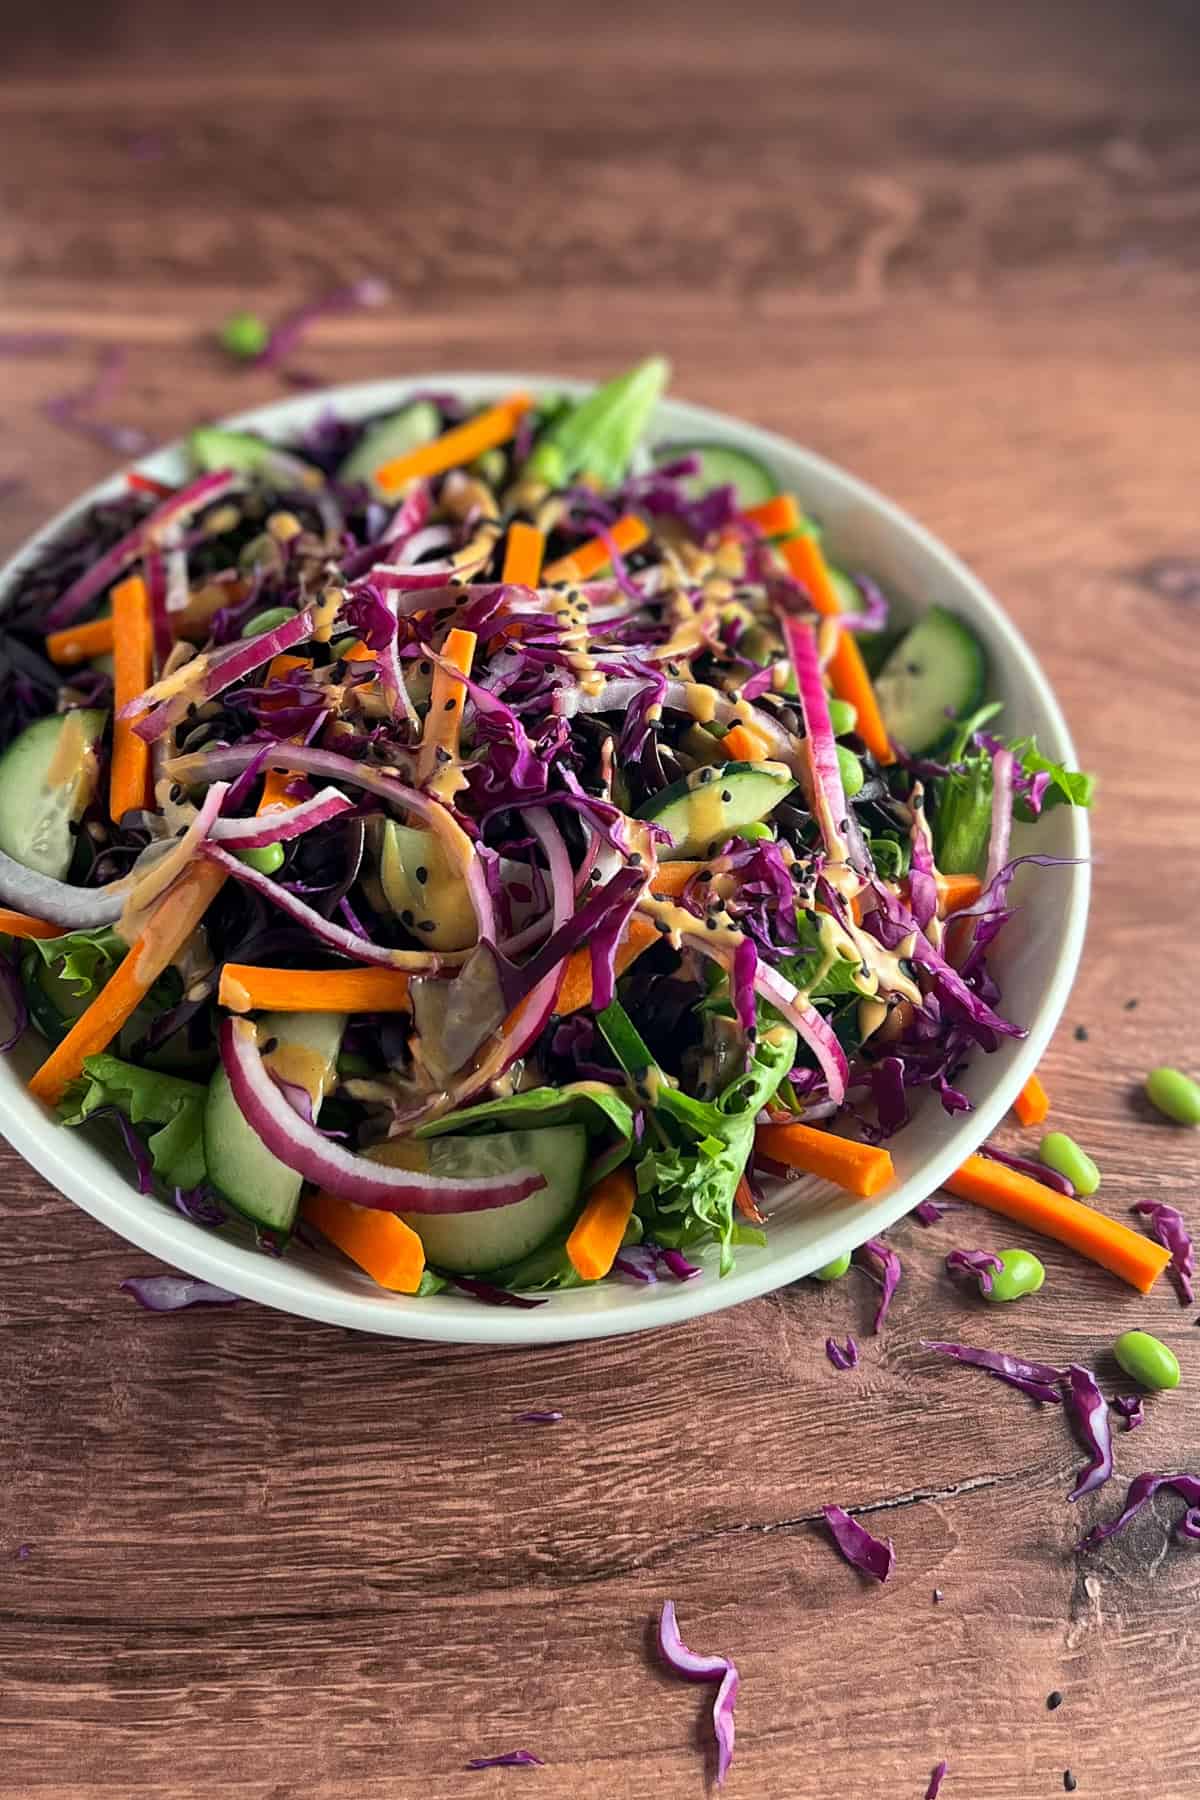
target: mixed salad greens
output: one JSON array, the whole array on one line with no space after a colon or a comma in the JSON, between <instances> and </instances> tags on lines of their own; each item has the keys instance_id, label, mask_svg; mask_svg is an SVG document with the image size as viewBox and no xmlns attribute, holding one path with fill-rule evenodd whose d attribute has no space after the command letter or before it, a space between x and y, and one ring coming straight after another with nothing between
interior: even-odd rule
<instances>
[{"instance_id":1,"label":"mixed salad greens","mask_svg":"<svg viewBox=\"0 0 1200 1800\"><path fill-rule=\"evenodd\" d=\"M687 1252L714 1244L724 1273L741 1243L763 1241L764 1178L808 1169L869 1195L892 1177L884 1141L906 1123L914 1093L931 1088L949 1113L970 1107L957 1079L969 1055L1017 1035L987 964L1018 861L1009 856L1011 821L1090 799L1089 779L1000 734L981 645L961 618L932 606L906 631L873 581L826 559L819 527L756 458L722 444L641 444L668 371L656 358L578 401L518 394L479 410L452 394L419 393L393 414L355 423L326 412L295 446L207 426L189 439L196 473L178 488L139 476L21 571L0 616L0 924L8 945L0 970L18 1017L48 1041L31 1090L72 1126L103 1118L122 1133L143 1189L161 1191L207 1229L249 1220L275 1252L299 1229L318 1232L388 1289L418 1294L452 1282L493 1302L608 1276L694 1275Z\"/></svg>"}]
</instances>

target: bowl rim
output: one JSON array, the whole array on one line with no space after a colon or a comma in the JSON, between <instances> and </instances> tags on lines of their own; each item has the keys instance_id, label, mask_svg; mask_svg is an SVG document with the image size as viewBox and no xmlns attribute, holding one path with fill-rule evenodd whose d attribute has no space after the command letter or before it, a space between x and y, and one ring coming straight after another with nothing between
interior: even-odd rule
<instances>
[{"instance_id":1,"label":"bowl rim","mask_svg":"<svg viewBox=\"0 0 1200 1800\"><path fill-rule=\"evenodd\" d=\"M100 1188L81 1164L75 1140L27 1094L8 1061L0 1077L0 1134L69 1200L132 1244L172 1266L272 1308L332 1325L389 1336L442 1342L540 1345L657 1329L704 1316L788 1285L895 1224L927 1196L993 1131L1038 1063L1065 1007L1081 955L1090 897L1090 832L1086 810L1071 807L1067 823L1071 841L1064 929L1043 1003L990 1091L970 1113L948 1122L946 1141L894 1190L831 1223L818 1252L805 1246L736 1270L728 1277L630 1290L593 1312L574 1312L550 1302L534 1310L490 1308L465 1300L449 1308L435 1300L413 1304L403 1295L294 1287L287 1265L207 1233L159 1201L148 1206L119 1169ZM1061 760L1077 762L1070 732L1052 689L1028 642L982 581L933 533L869 483L789 438L726 413L670 396L660 403L673 435L680 430L798 461L926 554L983 612L1021 684L1032 692L1051 727L1045 741ZM512 390L585 394L593 383L555 375L438 370L323 387L222 416L220 426L282 436L299 432L329 405L354 418L392 407L423 391L457 390L486 401ZM178 438L120 467L56 513L0 565L0 602L30 557L98 502L124 492L129 472L178 480L186 442Z\"/></svg>"}]
</instances>

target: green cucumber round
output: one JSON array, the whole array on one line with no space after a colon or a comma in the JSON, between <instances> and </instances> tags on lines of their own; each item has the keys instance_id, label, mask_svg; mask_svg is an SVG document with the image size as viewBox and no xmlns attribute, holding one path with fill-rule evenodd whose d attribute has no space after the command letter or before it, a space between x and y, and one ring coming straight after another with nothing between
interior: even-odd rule
<instances>
[{"instance_id":1,"label":"green cucumber round","mask_svg":"<svg viewBox=\"0 0 1200 1800\"><path fill-rule=\"evenodd\" d=\"M22 732L0 756L0 849L28 868L61 881L66 877L74 850L73 827L95 795L99 768L95 748L108 718L104 711L79 709L39 720Z\"/></svg>"},{"instance_id":2,"label":"green cucumber round","mask_svg":"<svg viewBox=\"0 0 1200 1800\"><path fill-rule=\"evenodd\" d=\"M681 485L690 498L699 498L714 487L731 485L735 488L738 505L742 510L765 502L779 492L779 485L769 467L753 455L724 444L700 443L696 444L674 444L657 448L654 453L655 464L662 465L690 455L699 459L700 468L697 474L683 479Z\"/></svg>"},{"instance_id":3,"label":"green cucumber round","mask_svg":"<svg viewBox=\"0 0 1200 1800\"><path fill-rule=\"evenodd\" d=\"M900 639L884 663L875 680L876 695L889 736L911 753L923 753L933 748L951 732L954 720L972 712L982 701L986 676L986 657L977 636L954 614L935 605Z\"/></svg>"}]
</instances>

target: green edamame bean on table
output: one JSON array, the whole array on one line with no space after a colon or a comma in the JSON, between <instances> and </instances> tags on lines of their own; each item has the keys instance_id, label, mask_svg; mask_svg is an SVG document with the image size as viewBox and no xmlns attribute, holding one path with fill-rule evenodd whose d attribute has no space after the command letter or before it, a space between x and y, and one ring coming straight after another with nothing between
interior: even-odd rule
<instances>
[{"instance_id":1,"label":"green edamame bean on table","mask_svg":"<svg viewBox=\"0 0 1200 1800\"><path fill-rule=\"evenodd\" d=\"M1200 1125L1200 1085L1182 1072L1169 1066L1159 1066L1146 1076L1145 1089L1147 1096L1156 1109L1178 1124L1193 1127Z\"/></svg>"},{"instance_id":2,"label":"green edamame bean on table","mask_svg":"<svg viewBox=\"0 0 1200 1800\"><path fill-rule=\"evenodd\" d=\"M1040 1290L1045 1280L1045 1269L1039 1259L1031 1253L1019 1248L998 1252L1002 1266L1001 1270L992 1273L990 1290L984 1295L990 1303L1007 1303Z\"/></svg>"},{"instance_id":3,"label":"green edamame bean on table","mask_svg":"<svg viewBox=\"0 0 1200 1800\"><path fill-rule=\"evenodd\" d=\"M1039 1146L1039 1157L1043 1164L1070 1180L1079 1194L1088 1196L1096 1192L1101 1182L1100 1172L1094 1161L1064 1132L1050 1132L1043 1137Z\"/></svg>"},{"instance_id":4,"label":"green edamame bean on table","mask_svg":"<svg viewBox=\"0 0 1200 1800\"><path fill-rule=\"evenodd\" d=\"M851 1265L851 1253L847 1252L812 1273L814 1278L824 1282L832 1281L840 1278L847 1273Z\"/></svg>"},{"instance_id":5,"label":"green edamame bean on table","mask_svg":"<svg viewBox=\"0 0 1200 1800\"><path fill-rule=\"evenodd\" d=\"M1138 1330L1132 1330L1120 1335L1113 1347L1115 1357L1123 1371L1150 1391L1162 1391L1175 1388L1180 1383L1180 1367L1177 1359L1169 1347L1151 1334Z\"/></svg>"}]
</instances>

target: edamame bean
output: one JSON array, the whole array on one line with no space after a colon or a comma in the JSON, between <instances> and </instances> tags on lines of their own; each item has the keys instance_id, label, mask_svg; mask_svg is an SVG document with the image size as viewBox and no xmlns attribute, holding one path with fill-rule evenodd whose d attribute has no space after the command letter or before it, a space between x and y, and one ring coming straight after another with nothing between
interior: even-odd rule
<instances>
[{"instance_id":1,"label":"edamame bean","mask_svg":"<svg viewBox=\"0 0 1200 1800\"><path fill-rule=\"evenodd\" d=\"M830 720L835 737L842 737L853 732L857 724L858 712L856 706L852 703L832 696L828 703Z\"/></svg>"},{"instance_id":2,"label":"edamame bean","mask_svg":"<svg viewBox=\"0 0 1200 1800\"><path fill-rule=\"evenodd\" d=\"M257 315L247 311L239 311L228 318L220 328L219 340L223 348L236 357L246 359L257 357L265 349L269 336L268 327Z\"/></svg>"},{"instance_id":3,"label":"edamame bean","mask_svg":"<svg viewBox=\"0 0 1200 1800\"><path fill-rule=\"evenodd\" d=\"M771 840L775 839L775 833L765 822L752 822L740 828L734 835L748 842Z\"/></svg>"},{"instance_id":4,"label":"edamame bean","mask_svg":"<svg viewBox=\"0 0 1200 1800\"><path fill-rule=\"evenodd\" d=\"M242 628L240 634L241 638L248 638L288 622L296 617L295 609L283 606L265 609L254 615Z\"/></svg>"},{"instance_id":5,"label":"edamame bean","mask_svg":"<svg viewBox=\"0 0 1200 1800\"><path fill-rule=\"evenodd\" d=\"M1148 1390L1157 1391L1175 1388L1180 1383L1180 1370L1178 1360L1168 1346L1150 1334L1139 1330L1131 1330L1121 1335L1113 1346L1114 1354L1122 1370Z\"/></svg>"},{"instance_id":6,"label":"edamame bean","mask_svg":"<svg viewBox=\"0 0 1200 1800\"><path fill-rule=\"evenodd\" d=\"M1043 1164L1070 1180L1079 1194L1089 1196L1099 1188L1101 1181L1100 1171L1094 1161L1065 1133L1051 1132L1042 1137L1038 1153Z\"/></svg>"},{"instance_id":7,"label":"edamame bean","mask_svg":"<svg viewBox=\"0 0 1200 1800\"><path fill-rule=\"evenodd\" d=\"M832 1281L840 1278L846 1274L851 1265L851 1253L847 1252L812 1273L814 1278L824 1282Z\"/></svg>"},{"instance_id":8,"label":"edamame bean","mask_svg":"<svg viewBox=\"0 0 1200 1800\"><path fill-rule=\"evenodd\" d=\"M844 792L847 799L851 799L860 792L864 785L865 778L862 766L857 756L845 746L838 744L835 749Z\"/></svg>"},{"instance_id":9,"label":"edamame bean","mask_svg":"<svg viewBox=\"0 0 1200 1800\"><path fill-rule=\"evenodd\" d=\"M264 875L274 874L283 866L285 854L282 844L276 843L259 848L250 848L235 852L239 860L247 866Z\"/></svg>"},{"instance_id":10,"label":"edamame bean","mask_svg":"<svg viewBox=\"0 0 1200 1800\"><path fill-rule=\"evenodd\" d=\"M992 1303L1007 1303L1040 1290L1045 1280L1045 1269L1039 1259L1030 1252L1017 1248L998 1253L1002 1264L1001 1270L993 1272L991 1288L985 1297Z\"/></svg>"},{"instance_id":11,"label":"edamame bean","mask_svg":"<svg viewBox=\"0 0 1200 1800\"><path fill-rule=\"evenodd\" d=\"M1145 1091L1152 1104L1167 1117L1182 1125L1193 1127L1200 1125L1200 1085L1180 1071L1163 1065L1151 1071L1146 1078Z\"/></svg>"}]
</instances>

